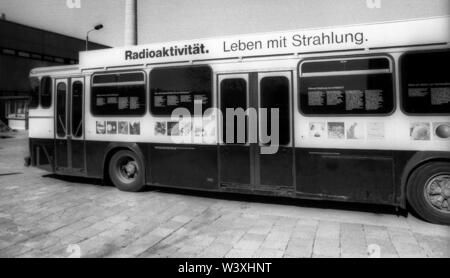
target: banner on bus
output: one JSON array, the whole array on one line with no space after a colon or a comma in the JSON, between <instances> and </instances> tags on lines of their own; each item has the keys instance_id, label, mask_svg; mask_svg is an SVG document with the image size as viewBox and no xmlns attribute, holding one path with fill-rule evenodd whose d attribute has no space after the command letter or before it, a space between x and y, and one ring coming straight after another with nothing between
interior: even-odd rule
<instances>
[{"instance_id":1,"label":"banner on bus","mask_svg":"<svg viewBox=\"0 0 450 278\"><path fill-rule=\"evenodd\" d=\"M271 55L294 54L309 52L316 52L402 46L441 43L450 42L450 17L438 17L436 18L369 24L363 25L281 32L226 37L175 42L171 42L116 48L84 52L80 52L80 66L84 69L90 68L144 64L154 64L229 58L250 57Z\"/></svg>"}]
</instances>

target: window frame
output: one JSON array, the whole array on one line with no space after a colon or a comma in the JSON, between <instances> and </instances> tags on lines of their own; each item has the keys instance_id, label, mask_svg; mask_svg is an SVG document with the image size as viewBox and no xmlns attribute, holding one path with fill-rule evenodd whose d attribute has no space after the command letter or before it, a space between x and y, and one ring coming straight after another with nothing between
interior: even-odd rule
<instances>
[{"instance_id":1,"label":"window frame","mask_svg":"<svg viewBox=\"0 0 450 278\"><path fill-rule=\"evenodd\" d=\"M378 53L376 54L368 54L336 56L318 57L306 58L301 60L298 64L297 71L298 69L297 82L298 82L297 95L298 99L297 104L298 110L301 115L305 117L382 117L387 117L393 115L397 109L396 70L395 58L387 53ZM361 75L363 74L368 75L385 74L390 73L392 77L392 109L387 113L372 113L356 114L358 113L340 114L333 113L327 114L311 114L303 112L301 105L301 81L302 77L338 76ZM302 64L309 62L321 62L341 60L371 59L376 59L377 58L386 58L389 62L389 70L382 70L378 69L372 70L342 71L338 71L318 73L308 73L305 75L302 74Z\"/></svg>"},{"instance_id":2,"label":"window frame","mask_svg":"<svg viewBox=\"0 0 450 278\"><path fill-rule=\"evenodd\" d=\"M118 118L122 117L131 118L142 118L147 115L148 108L149 104L148 105L149 91L149 83L147 78L147 74L145 70L127 70L123 71L116 71L96 72L91 75L90 80L90 89L89 100L90 102L89 109L92 116L100 118L111 118L115 117ZM115 85L116 84L121 84L122 86L131 85L144 85L145 91L144 98L143 102L145 106L142 113L138 114L130 115L108 115L110 114L100 115L94 113L93 108L93 96L94 98L93 89L95 87L106 87ZM131 73L142 73L144 77L143 81L137 81L117 83L108 83L94 84L94 77L100 75L128 74Z\"/></svg>"},{"instance_id":3,"label":"window frame","mask_svg":"<svg viewBox=\"0 0 450 278\"><path fill-rule=\"evenodd\" d=\"M151 79L151 75L154 70L163 69L175 69L184 68L207 67L211 72L211 107L206 108L204 112L202 110L202 115L191 114L191 118L201 117L199 118L210 116L212 113L211 108L216 108L216 95L214 91L215 86L214 81L214 71L210 64L199 64L197 65L186 65L168 66L164 66L151 68L148 74L148 81L149 79L148 85L149 105L148 109L149 113L152 117L159 118L170 118L173 112L169 115L160 115L153 113L152 109L152 105L153 101L151 89L152 84Z\"/></svg>"},{"instance_id":4,"label":"window frame","mask_svg":"<svg viewBox=\"0 0 450 278\"><path fill-rule=\"evenodd\" d=\"M398 59L399 79L398 77L399 83L399 89L400 87L399 93L400 109L402 113L408 116L436 116L440 117L445 116L450 116L450 112L448 113L415 113L407 112L404 105L405 105L404 96L404 77L402 69L403 62L405 58L405 56L412 54L424 54L436 52L450 52L450 48L446 47L448 48L439 48L423 50L416 50L406 51L402 53Z\"/></svg>"},{"instance_id":5,"label":"window frame","mask_svg":"<svg viewBox=\"0 0 450 278\"><path fill-rule=\"evenodd\" d=\"M262 108L261 104L262 94L262 81L267 78L281 78L286 79L287 83L288 92L288 116L289 122L288 126L289 130L288 139L289 139L287 143L283 144L282 145L280 141L278 144L279 147L288 147L293 144L293 140L292 136L294 132L293 126L294 122L292 109L293 110L292 98L293 86L292 78L293 80L293 74L291 70L290 77L285 76L287 75L279 74L278 75L275 73L283 73L283 71L277 71L273 72L266 72L271 74L266 76L265 75L258 79L258 109ZM261 120L262 119L258 119L258 136L261 136L260 132L261 132L260 128ZM262 74L266 73L264 72L258 72L258 78ZM263 143L259 142L260 146Z\"/></svg>"},{"instance_id":6,"label":"window frame","mask_svg":"<svg viewBox=\"0 0 450 278\"><path fill-rule=\"evenodd\" d=\"M30 96L28 104L28 108L31 109L39 109L40 107L40 98L41 78L37 76L33 76L32 78L31 76L29 80L30 84ZM32 80L34 77L35 81L37 78L37 82L38 86L37 89L37 93L35 91L31 85ZM37 100L35 104L37 105L31 105L35 103L32 103L33 99L34 100L33 94L35 94L36 93L36 98Z\"/></svg>"},{"instance_id":7,"label":"window frame","mask_svg":"<svg viewBox=\"0 0 450 278\"><path fill-rule=\"evenodd\" d=\"M43 109L51 109L53 105L53 78L50 76L42 76L39 83L39 95L38 100L39 98L39 105L37 105ZM44 107L42 103L42 97L43 85L42 87L43 82L47 77L50 81L49 82L49 95L50 103L49 105Z\"/></svg>"},{"instance_id":8,"label":"window frame","mask_svg":"<svg viewBox=\"0 0 450 278\"><path fill-rule=\"evenodd\" d=\"M232 80L243 80L245 83L245 88L246 106L244 112L248 110L250 106L250 93L249 91L250 87L248 74L233 73L235 74L222 74L223 78L221 80L219 74L217 78L218 92L218 108L221 112L224 117L226 116L222 108L222 85L225 81ZM223 133L225 127L224 123L226 123L226 119L223 119L220 125L221 130L220 134L223 145L228 146L250 146L249 139L249 121L246 115L246 123L245 130L246 134L245 143L227 143L224 137L224 131ZM242 75L247 75L247 78L246 78ZM235 75L238 77L231 77ZM234 133L235 137L238 135Z\"/></svg>"},{"instance_id":9,"label":"window frame","mask_svg":"<svg viewBox=\"0 0 450 278\"><path fill-rule=\"evenodd\" d=\"M56 122L55 129L55 135L57 139L64 139L68 137L69 128L68 124L70 123L69 120L70 116L68 112L69 106L69 90L70 88L67 79L59 79L59 81L55 80L56 97L55 98L56 102L55 109L55 124ZM59 117L59 111L60 107L58 104L58 100L59 90L58 88L60 84L61 84L65 85L64 96L64 120L62 128L64 129L64 135L60 135L59 132L58 128L60 124Z\"/></svg>"},{"instance_id":10,"label":"window frame","mask_svg":"<svg viewBox=\"0 0 450 278\"><path fill-rule=\"evenodd\" d=\"M84 115L85 97L86 99L85 85L84 81L78 80L72 81L71 79L70 96L70 133L73 138L78 139L83 139L85 135L84 133L85 123ZM73 118L74 112L74 108L73 110L74 97L73 93L75 84L81 84L81 89L82 87L81 94L81 130L80 128L81 135L77 137L75 133L74 135L74 121L73 123L74 117Z\"/></svg>"}]
</instances>

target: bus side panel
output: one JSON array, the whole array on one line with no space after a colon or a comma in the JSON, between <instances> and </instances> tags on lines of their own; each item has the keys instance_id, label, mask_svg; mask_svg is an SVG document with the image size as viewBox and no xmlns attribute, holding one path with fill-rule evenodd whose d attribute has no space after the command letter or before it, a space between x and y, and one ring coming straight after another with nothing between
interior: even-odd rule
<instances>
[{"instance_id":1,"label":"bus side panel","mask_svg":"<svg viewBox=\"0 0 450 278\"><path fill-rule=\"evenodd\" d=\"M325 149L297 149L296 154L297 176L297 191L301 194L311 195L325 198L345 201L397 205L401 204L402 195L400 181L401 171L405 164L404 159L396 159L403 154L387 151L359 150ZM401 160L403 165L398 165Z\"/></svg>"},{"instance_id":2,"label":"bus side panel","mask_svg":"<svg viewBox=\"0 0 450 278\"><path fill-rule=\"evenodd\" d=\"M88 177L97 178L103 178L103 166L106 149L109 143L108 142L94 141L86 141L86 169Z\"/></svg>"},{"instance_id":3,"label":"bus side panel","mask_svg":"<svg viewBox=\"0 0 450 278\"><path fill-rule=\"evenodd\" d=\"M54 139L40 139L30 138L29 141L30 150L31 164L33 166L49 172L54 172Z\"/></svg>"},{"instance_id":4,"label":"bus side panel","mask_svg":"<svg viewBox=\"0 0 450 278\"><path fill-rule=\"evenodd\" d=\"M218 190L218 169L217 146L195 145L165 145L159 144L157 145L151 145L148 151L148 158L149 164L146 169L150 169L150 183L154 185L163 186L168 186L192 188L210 190Z\"/></svg>"}]
</instances>

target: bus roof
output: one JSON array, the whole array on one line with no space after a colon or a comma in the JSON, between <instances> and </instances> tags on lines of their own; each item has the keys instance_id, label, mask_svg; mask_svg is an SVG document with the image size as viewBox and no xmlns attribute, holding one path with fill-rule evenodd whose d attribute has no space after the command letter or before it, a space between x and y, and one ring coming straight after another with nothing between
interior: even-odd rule
<instances>
[{"instance_id":1,"label":"bus roof","mask_svg":"<svg viewBox=\"0 0 450 278\"><path fill-rule=\"evenodd\" d=\"M415 45L445 44L450 42L450 16L429 18L358 25L332 27L245 35L241 35L218 38L201 39L185 41L159 43L144 45L132 46L84 52L80 52L80 70L100 68L187 62L211 60L241 58L280 55L291 55L315 52L321 52L408 46Z\"/></svg>"},{"instance_id":2,"label":"bus roof","mask_svg":"<svg viewBox=\"0 0 450 278\"><path fill-rule=\"evenodd\" d=\"M76 72L79 72L79 65L61 65L63 66L59 66L41 67L32 69L30 73L30 76L41 75L52 73L63 74L68 74Z\"/></svg>"}]
</instances>

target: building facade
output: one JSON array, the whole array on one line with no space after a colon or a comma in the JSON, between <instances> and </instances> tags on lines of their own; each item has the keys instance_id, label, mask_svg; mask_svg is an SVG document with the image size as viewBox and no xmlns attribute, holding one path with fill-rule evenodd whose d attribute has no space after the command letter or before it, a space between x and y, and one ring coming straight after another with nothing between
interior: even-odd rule
<instances>
[{"instance_id":1,"label":"building facade","mask_svg":"<svg viewBox=\"0 0 450 278\"><path fill-rule=\"evenodd\" d=\"M79 51L83 51L86 47L85 40L75 38L27 26L2 19L0 25L0 120L11 128L20 130L27 129L27 124L28 104L30 93L30 89L28 77L30 70L37 67L43 67L78 63L78 57ZM108 48L107 46L94 43L89 43L89 49L93 50L97 49Z\"/></svg>"}]
</instances>

